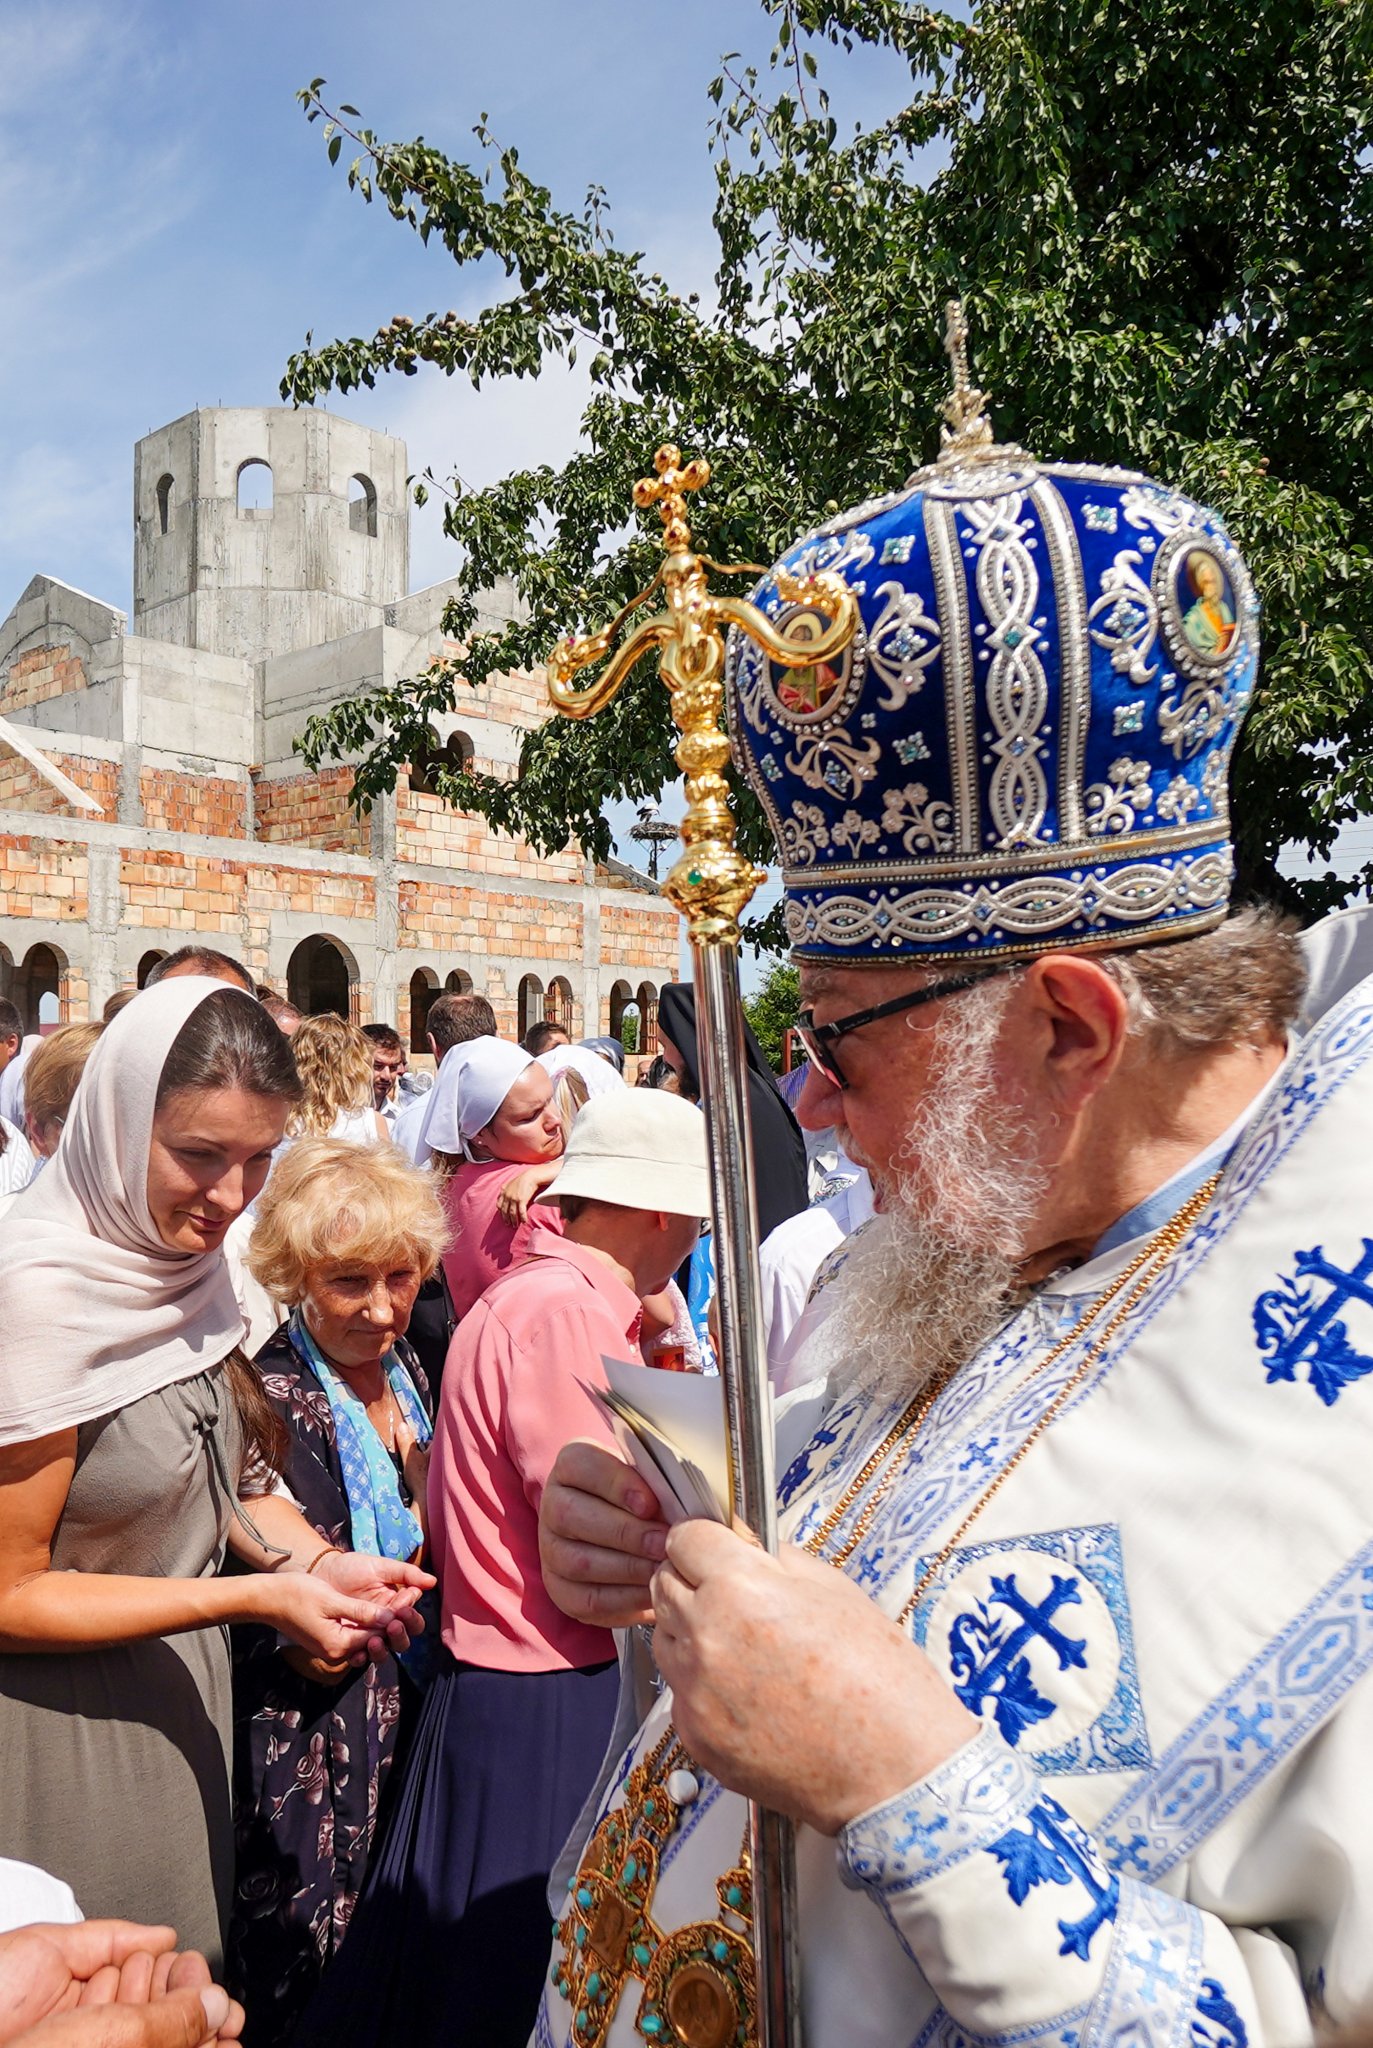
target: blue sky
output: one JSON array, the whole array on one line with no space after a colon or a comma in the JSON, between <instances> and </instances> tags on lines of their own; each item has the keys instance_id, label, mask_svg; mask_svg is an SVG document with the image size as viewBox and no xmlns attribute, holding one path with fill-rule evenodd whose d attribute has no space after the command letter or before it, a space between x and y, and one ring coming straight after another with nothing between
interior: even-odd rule
<instances>
[{"instance_id":1,"label":"blue sky","mask_svg":"<svg viewBox=\"0 0 1373 2048\"><path fill-rule=\"evenodd\" d=\"M707 287L713 266L705 88L722 51L748 40L761 55L772 39L754 0L418 0L398 12L347 0L248 0L190 8L181 0L0 0L0 374L8 401L0 412L0 616L35 570L46 570L123 606L129 604L132 446L137 436L197 405L275 403L282 366L306 334L369 333L393 312L476 306L497 281L458 273L445 255L350 194L292 95L318 73L383 135L427 137L458 156L471 152L471 126L483 111L531 171L573 204L593 178L608 187L618 238L643 247L686 288ZM455 466L482 483L533 456L556 458L573 444L582 386L574 373L474 394L457 382L424 374L331 406L406 437L413 469ZM844 97L856 112L882 99L888 67L866 52L845 62ZM451 573L451 554L432 516L416 526L415 586Z\"/></svg>"},{"instance_id":2,"label":"blue sky","mask_svg":"<svg viewBox=\"0 0 1373 2048\"><path fill-rule=\"evenodd\" d=\"M137 437L199 404L274 404L284 362L307 334L369 333L397 311L472 310L498 282L456 271L446 256L352 195L293 98L317 74L383 136L425 136L454 155L470 154L472 125L483 112L531 172L573 205L593 179L607 187L617 239L645 249L681 290L708 289L714 262L706 86L729 48L765 58L773 33L753 0L415 0L401 10L348 0L245 0L188 6L181 0L0 0L0 615L43 570L128 610L130 602L132 448ZM579 372L482 391L427 373L330 406L405 438L415 473L430 465L479 485L531 460L558 460L574 447L584 386ZM877 112L900 82L889 60L861 51L830 79L845 120ZM454 572L434 508L414 521L411 582L418 588Z\"/></svg>"}]
</instances>

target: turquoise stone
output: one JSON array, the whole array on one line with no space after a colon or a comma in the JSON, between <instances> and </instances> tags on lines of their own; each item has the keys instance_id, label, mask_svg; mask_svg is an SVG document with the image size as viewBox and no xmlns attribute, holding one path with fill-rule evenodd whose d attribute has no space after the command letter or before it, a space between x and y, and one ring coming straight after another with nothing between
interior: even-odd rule
<instances>
[{"instance_id":1,"label":"turquoise stone","mask_svg":"<svg viewBox=\"0 0 1373 2048\"><path fill-rule=\"evenodd\" d=\"M623 1875L626 1884L632 1884L636 1878L638 1867L636 1859L630 1856L625 1862Z\"/></svg>"},{"instance_id":2,"label":"turquoise stone","mask_svg":"<svg viewBox=\"0 0 1373 2048\"><path fill-rule=\"evenodd\" d=\"M640 2023L641 2030L647 2037L656 2038L662 2033L662 2021L656 2014L647 2014Z\"/></svg>"},{"instance_id":3,"label":"turquoise stone","mask_svg":"<svg viewBox=\"0 0 1373 2048\"><path fill-rule=\"evenodd\" d=\"M722 1941L716 1941L712 1946L711 1953L716 1961L723 1964L728 1961L730 1953L728 1945Z\"/></svg>"},{"instance_id":4,"label":"turquoise stone","mask_svg":"<svg viewBox=\"0 0 1373 2048\"><path fill-rule=\"evenodd\" d=\"M742 1904L742 1889L737 1885L730 1885L726 1892L726 1904L732 1908L739 1908Z\"/></svg>"},{"instance_id":5,"label":"turquoise stone","mask_svg":"<svg viewBox=\"0 0 1373 2048\"><path fill-rule=\"evenodd\" d=\"M576 1945L579 1949L585 1947L587 1938L587 1933L585 1928L579 1926L576 1931Z\"/></svg>"},{"instance_id":6,"label":"turquoise stone","mask_svg":"<svg viewBox=\"0 0 1373 2048\"><path fill-rule=\"evenodd\" d=\"M593 1895L589 1888L583 1886L576 1893L577 1904L584 1910L589 1910L593 1904Z\"/></svg>"},{"instance_id":7,"label":"turquoise stone","mask_svg":"<svg viewBox=\"0 0 1373 2048\"><path fill-rule=\"evenodd\" d=\"M645 1944L635 1944L633 1951L633 1956L636 1963L640 1968L647 1968L651 1961L651 1951Z\"/></svg>"},{"instance_id":8,"label":"turquoise stone","mask_svg":"<svg viewBox=\"0 0 1373 2048\"><path fill-rule=\"evenodd\" d=\"M587 1996L595 1998L600 1990L601 1979L599 1973L592 1971L586 1979L585 1989Z\"/></svg>"}]
</instances>

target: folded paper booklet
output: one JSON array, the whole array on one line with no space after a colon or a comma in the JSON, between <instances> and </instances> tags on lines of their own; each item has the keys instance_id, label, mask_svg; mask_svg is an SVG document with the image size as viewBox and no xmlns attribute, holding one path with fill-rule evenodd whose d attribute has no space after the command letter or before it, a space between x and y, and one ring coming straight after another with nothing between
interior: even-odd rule
<instances>
[{"instance_id":1,"label":"folded paper booklet","mask_svg":"<svg viewBox=\"0 0 1373 2048\"><path fill-rule=\"evenodd\" d=\"M723 1382L719 1378L672 1372L602 1356L609 1388L585 1388L610 1417L619 1443L654 1493L669 1525L698 1516L729 1523L731 1498L730 1465ZM827 1384L822 1378L775 1398L768 1389L773 1412L776 1467L779 1478L818 1429L827 1401Z\"/></svg>"}]
</instances>

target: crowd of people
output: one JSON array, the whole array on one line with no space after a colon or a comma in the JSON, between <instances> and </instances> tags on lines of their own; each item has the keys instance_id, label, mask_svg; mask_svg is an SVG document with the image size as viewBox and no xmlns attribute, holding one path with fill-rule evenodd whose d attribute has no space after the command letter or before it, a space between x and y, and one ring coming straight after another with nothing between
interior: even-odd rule
<instances>
[{"instance_id":1,"label":"crowd of people","mask_svg":"<svg viewBox=\"0 0 1373 2048\"><path fill-rule=\"evenodd\" d=\"M174 1932L191 1965L150 1930L147 1981L205 1971L234 2001L219 2031L263 2048L316 2039L441 2040L458 2008L483 2044L524 2043L533 2021L547 1956L546 1884L556 1855L592 1786L615 1718L620 1674L613 1632L563 1615L543 1589L538 1507L553 1462L571 1437L610 1438L588 1388L605 1384L604 1356L712 1372L707 1170L690 1001L667 991L659 1062L632 1088L618 1040L572 1041L551 1023L511 1043L481 995L442 995L427 1018L435 1072L412 1080L395 1030L295 1012L225 955L190 945L93 1022L63 1024L31 1043L0 1005L0 1053L21 1069L1 1135L0 1309L10 1336L0 1368L0 1736L7 1764L0 1923L86 1919ZM806 1206L802 1135L754 1048L762 1192L769 1217Z\"/></svg>"}]
</instances>

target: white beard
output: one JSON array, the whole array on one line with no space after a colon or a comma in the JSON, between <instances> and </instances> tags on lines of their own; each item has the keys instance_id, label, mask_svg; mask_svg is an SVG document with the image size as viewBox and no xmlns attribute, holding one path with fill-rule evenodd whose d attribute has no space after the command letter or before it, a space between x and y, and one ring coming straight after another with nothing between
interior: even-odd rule
<instances>
[{"instance_id":1,"label":"white beard","mask_svg":"<svg viewBox=\"0 0 1373 2048\"><path fill-rule=\"evenodd\" d=\"M1010 989L1002 980L962 997L936 1030L927 1089L912 1118L900 1153L904 1168L886 1210L853 1235L843 1268L831 1284L833 1303L822 1341L835 1391L867 1390L886 1401L909 1400L943 1367L965 1363L998 1328L1014 1304L1015 1280L1026 1237L1047 1177L1035 1157L1035 1125L1024 1109L1003 1100L995 1070L996 1046Z\"/></svg>"}]
</instances>

